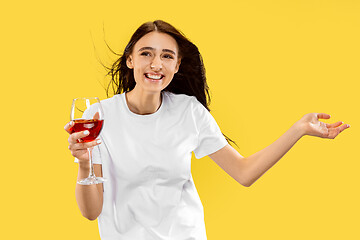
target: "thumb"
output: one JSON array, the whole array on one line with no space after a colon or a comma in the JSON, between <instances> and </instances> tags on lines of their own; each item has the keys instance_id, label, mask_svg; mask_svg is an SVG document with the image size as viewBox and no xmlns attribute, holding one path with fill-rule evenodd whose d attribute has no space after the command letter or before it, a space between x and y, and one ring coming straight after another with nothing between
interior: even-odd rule
<instances>
[{"instance_id":1,"label":"thumb","mask_svg":"<svg viewBox=\"0 0 360 240\"><path fill-rule=\"evenodd\" d=\"M93 117L93 119L97 120L100 119L100 115L99 112L96 112Z\"/></svg>"},{"instance_id":2,"label":"thumb","mask_svg":"<svg viewBox=\"0 0 360 240\"><path fill-rule=\"evenodd\" d=\"M318 119L329 119L331 116L329 114L323 113L317 113L316 115Z\"/></svg>"},{"instance_id":3,"label":"thumb","mask_svg":"<svg viewBox=\"0 0 360 240\"><path fill-rule=\"evenodd\" d=\"M69 122L64 126L64 130L68 132L69 134L72 133L72 128L74 124L74 123L75 122L71 121Z\"/></svg>"}]
</instances>

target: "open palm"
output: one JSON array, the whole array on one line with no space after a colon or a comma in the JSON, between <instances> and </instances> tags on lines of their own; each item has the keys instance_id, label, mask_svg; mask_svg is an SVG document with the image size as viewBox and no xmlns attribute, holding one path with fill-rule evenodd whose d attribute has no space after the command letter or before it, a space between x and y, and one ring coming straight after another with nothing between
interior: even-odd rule
<instances>
[{"instance_id":1,"label":"open palm","mask_svg":"<svg viewBox=\"0 0 360 240\"><path fill-rule=\"evenodd\" d=\"M334 139L337 135L338 135L344 130L350 127L351 126L347 124L341 125L344 123L340 121L335 123L329 124L319 121L319 119L329 119L330 115L323 113L311 113L304 115L299 121L304 127L305 131L305 135L317 136L317 137Z\"/></svg>"}]
</instances>

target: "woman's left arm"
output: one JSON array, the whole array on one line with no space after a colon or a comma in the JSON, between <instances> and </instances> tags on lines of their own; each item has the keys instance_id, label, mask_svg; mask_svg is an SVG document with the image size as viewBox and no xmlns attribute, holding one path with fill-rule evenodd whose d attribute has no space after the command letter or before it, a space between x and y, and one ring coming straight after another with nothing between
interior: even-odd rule
<instances>
[{"instance_id":1,"label":"woman's left arm","mask_svg":"<svg viewBox=\"0 0 360 240\"><path fill-rule=\"evenodd\" d=\"M240 155L235 149L228 145L214 153L208 156L232 177L241 184L247 187L251 186L259 178L285 155L302 136L307 135L333 139L345 129L351 126L347 124L342 125L344 122L338 122L331 124L327 124L318 120L321 119L329 119L330 115L323 113L310 113L305 115L278 139L270 145L256 153L245 158Z\"/></svg>"}]
</instances>

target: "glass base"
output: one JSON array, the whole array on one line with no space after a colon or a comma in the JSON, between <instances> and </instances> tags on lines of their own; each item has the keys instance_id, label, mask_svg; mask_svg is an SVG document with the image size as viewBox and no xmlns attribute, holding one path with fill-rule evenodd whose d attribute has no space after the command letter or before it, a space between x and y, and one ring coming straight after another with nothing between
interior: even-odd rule
<instances>
[{"instance_id":1,"label":"glass base","mask_svg":"<svg viewBox=\"0 0 360 240\"><path fill-rule=\"evenodd\" d=\"M82 179L76 182L79 184L82 185L89 185L98 184L102 183L106 181L106 179L101 177L97 177L93 176L95 177L90 177Z\"/></svg>"}]
</instances>

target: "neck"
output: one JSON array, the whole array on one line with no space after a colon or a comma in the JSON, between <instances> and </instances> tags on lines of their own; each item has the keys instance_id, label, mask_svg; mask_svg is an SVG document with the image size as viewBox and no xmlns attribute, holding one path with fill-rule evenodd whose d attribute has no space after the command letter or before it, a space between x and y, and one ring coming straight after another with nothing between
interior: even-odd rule
<instances>
[{"instance_id":1,"label":"neck","mask_svg":"<svg viewBox=\"0 0 360 240\"><path fill-rule=\"evenodd\" d=\"M159 92L152 93L143 91L136 91L135 88L129 92L128 91L125 95L126 101L127 99L127 104L130 110L135 113L141 115L153 114L154 113L160 108L161 104L161 93Z\"/></svg>"}]
</instances>

